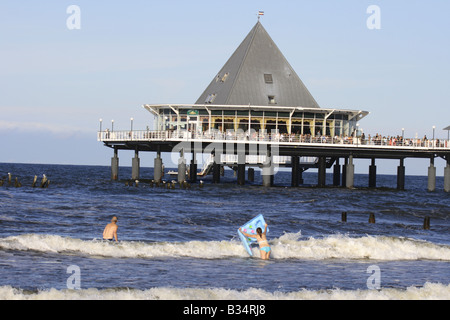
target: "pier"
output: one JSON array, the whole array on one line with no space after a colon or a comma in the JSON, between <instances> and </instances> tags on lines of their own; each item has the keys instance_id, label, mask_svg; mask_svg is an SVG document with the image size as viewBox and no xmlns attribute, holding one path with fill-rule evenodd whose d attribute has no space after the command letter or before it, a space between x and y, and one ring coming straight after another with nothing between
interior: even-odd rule
<instances>
[{"instance_id":1,"label":"pier","mask_svg":"<svg viewBox=\"0 0 450 320\"><path fill-rule=\"evenodd\" d=\"M446 162L444 173L444 190L450 193L450 137L446 140L436 139L433 132L433 138L408 138L404 136L391 137L366 135L359 124L370 112L358 109L321 108L259 21L253 28L195 103L191 104L144 104L143 108L154 117L153 130L133 130L133 118L130 130L115 131L113 121L110 129L103 130L101 120L97 140L114 151L111 163L111 178L117 181L119 174L119 151L129 150L135 154L132 160L132 180L140 179L140 152L155 152L153 181L161 182L164 171L162 153L178 154L178 169L176 173L178 182L188 181L195 183L199 177L212 176L213 183L218 183L225 166L236 171L237 183L241 185L254 180L254 169L259 168L262 173L262 184L266 187L272 186L274 173L278 167L292 168L291 186L296 187L302 184L302 172L314 168L318 170L317 186L326 187L326 170L333 168L333 185L354 188L355 159L370 159L368 186L374 189L377 185L377 159L398 159L397 178L397 189L405 190L405 158L429 158L428 179L428 191L436 191L436 175L435 158L443 158ZM200 169L197 160L200 154L207 154L207 159ZM190 154L191 162L187 163L185 156Z\"/></svg>"},{"instance_id":2,"label":"pier","mask_svg":"<svg viewBox=\"0 0 450 320\"><path fill-rule=\"evenodd\" d=\"M354 159L370 159L368 187L376 188L376 160L381 159L398 159L397 180L397 189L405 190L405 158L422 158L431 160L428 170L428 191L436 191L436 174L435 159L439 157L445 159L447 164L444 170L444 190L450 193L450 140L435 140L405 139L394 146L383 140L364 141L357 137L353 142L343 138L319 137L306 137L295 135L263 134L259 133L249 134L244 132L223 134L219 132L203 133L198 134L187 131L172 132L168 131L103 131L98 133L98 140L115 151L111 163L111 176L114 181L118 179L119 162L118 151L133 150L132 167L132 180L139 179L139 152L156 152L153 180L160 181L162 176L162 152L178 152L180 155L178 163L178 182L189 180L196 183L197 178L211 174L215 183L220 182L220 167L229 167L237 171L237 184L245 184L245 171L251 177L255 167L262 169L263 184L270 187L273 183L273 172L276 167L287 167L292 169L292 187L300 186L302 180L301 176L304 171L313 168L318 169L317 186L325 188L325 174L327 169L333 169L333 185L354 188ZM209 154L201 169L197 170L196 160L199 154ZM190 166L186 164L185 154L192 154Z\"/></svg>"}]
</instances>

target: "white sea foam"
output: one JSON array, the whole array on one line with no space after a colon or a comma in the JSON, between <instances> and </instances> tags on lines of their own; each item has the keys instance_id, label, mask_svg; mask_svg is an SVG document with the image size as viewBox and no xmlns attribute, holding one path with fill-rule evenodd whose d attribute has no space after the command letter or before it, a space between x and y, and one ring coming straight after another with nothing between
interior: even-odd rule
<instances>
[{"instance_id":1,"label":"white sea foam","mask_svg":"<svg viewBox=\"0 0 450 320\"><path fill-rule=\"evenodd\" d=\"M326 290L302 290L294 292L269 292L264 290L252 288L244 291L232 290L221 288L204 289L186 288L171 288L163 287L144 290L128 289L105 289L59 290L53 289L40 291L31 293L8 286L0 287L0 300L435 300L437 299L446 300L450 299L450 285L446 285L438 283L425 283L423 287L409 287L405 289L383 288L380 290L342 290L338 289Z\"/></svg>"},{"instance_id":2,"label":"white sea foam","mask_svg":"<svg viewBox=\"0 0 450 320\"><path fill-rule=\"evenodd\" d=\"M238 240L224 241L200 241L151 243L128 241L123 241L118 244L108 243L97 240L89 241L53 235L47 235L27 234L23 235L0 238L0 250L12 250L46 252L50 253L73 254L119 258L146 258L150 259L164 257L180 258L185 257L205 259L223 259L235 257L249 257ZM274 259L310 259L314 260L335 259L362 259L392 261L397 260L431 260L450 261L450 246L411 239L380 236L351 237L344 235L333 235L322 238L314 238L302 239L300 233L289 233L270 241ZM259 257L258 249L253 247L254 256Z\"/></svg>"}]
</instances>

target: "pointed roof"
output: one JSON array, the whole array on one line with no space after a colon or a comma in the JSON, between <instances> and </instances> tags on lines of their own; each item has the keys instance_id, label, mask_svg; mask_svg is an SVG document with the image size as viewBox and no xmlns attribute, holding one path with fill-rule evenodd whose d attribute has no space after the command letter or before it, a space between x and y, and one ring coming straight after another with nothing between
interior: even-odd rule
<instances>
[{"instance_id":1,"label":"pointed roof","mask_svg":"<svg viewBox=\"0 0 450 320\"><path fill-rule=\"evenodd\" d=\"M318 104L271 38L259 20L253 28L197 101L196 104L237 105L279 106L313 108L319 108Z\"/></svg>"}]
</instances>

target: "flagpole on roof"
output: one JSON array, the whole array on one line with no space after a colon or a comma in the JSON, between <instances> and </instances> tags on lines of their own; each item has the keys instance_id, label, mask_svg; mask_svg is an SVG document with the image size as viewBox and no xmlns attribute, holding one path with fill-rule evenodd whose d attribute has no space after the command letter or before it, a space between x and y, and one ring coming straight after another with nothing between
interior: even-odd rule
<instances>
[{"instance_id":1,"label":"flagpole on roof","mask_svg":"<svg viewBox=\"0 0 450 320\"><path fill-rule=\"evenodd\" d=\"M260 19L260 17L264 15L264 11L258 11L257 18L258 16L258 22Z\"/></svg>"}]
</instances>

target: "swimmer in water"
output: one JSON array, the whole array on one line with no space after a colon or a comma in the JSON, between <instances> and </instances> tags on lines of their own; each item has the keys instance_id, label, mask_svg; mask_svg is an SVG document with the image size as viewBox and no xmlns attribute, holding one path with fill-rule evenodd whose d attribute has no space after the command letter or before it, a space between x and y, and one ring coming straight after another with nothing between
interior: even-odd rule
<instances>
[{"instance_id":1,"label":"swimmer in water","mask_svg":"<svg viewBox=\"0 0 450 320\"><path fill-rule=\"evenodd\" d=\"M118 242L117 232L118 228L117 224L118 218L115 216L113 216L110 223L105 227L103 234L103 240L114 241Z\"/></svg>"},{"instance_id":2,"label":"swimmer in water","mask_svg":"<svg viewBox=\"0 0 450 320\"><path fill-rule=\"evenodd\" d=\"M257 234L256 235L248 234L244 232L243 232L241 228L239 229L245 236L253 238L256 238L260 248L261 259L265 260L269 260L271 252L271 248L270 247L266 236L268 224L265 224L265 228L263 233L261 228L257 228L256 230Z\"/></svg>"}]
</instances>

